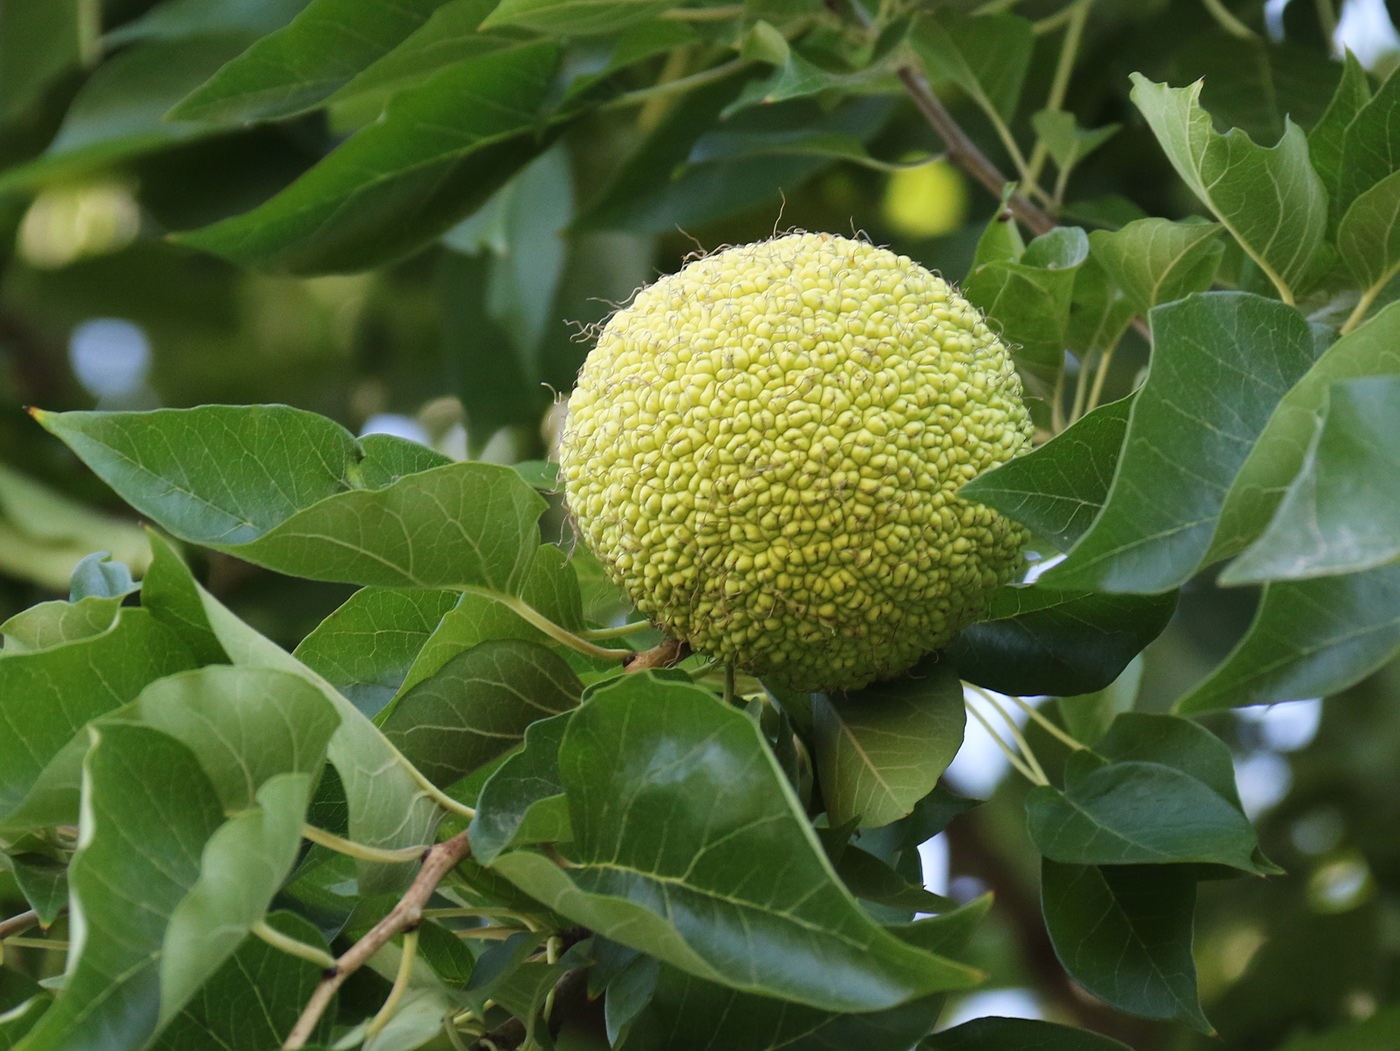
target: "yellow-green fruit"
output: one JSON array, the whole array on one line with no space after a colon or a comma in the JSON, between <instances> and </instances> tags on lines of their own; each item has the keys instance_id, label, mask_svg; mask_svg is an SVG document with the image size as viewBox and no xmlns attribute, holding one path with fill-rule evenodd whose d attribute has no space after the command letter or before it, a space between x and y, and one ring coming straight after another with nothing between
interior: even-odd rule
<instances>
[{"instance_id":1,"label":"yellow-green fruit","mask_svg":"<svg viewBox=\"0 0 1400 1051\"><path fill-rule=\"evenodd\" d=\"M960 485L1027 449L1031 429L1010 355L976 310L939 276L881 247L832 235L801 233L714 253L647 287L607 322L581 372L559 449L567 502L584 539L643 614L693 648L797 689L851 689L904 670L926 652L941 647L983 610L988 595L1016 570L1026 532L990 509L957 498Z\"/></svg>"}]
</instances>

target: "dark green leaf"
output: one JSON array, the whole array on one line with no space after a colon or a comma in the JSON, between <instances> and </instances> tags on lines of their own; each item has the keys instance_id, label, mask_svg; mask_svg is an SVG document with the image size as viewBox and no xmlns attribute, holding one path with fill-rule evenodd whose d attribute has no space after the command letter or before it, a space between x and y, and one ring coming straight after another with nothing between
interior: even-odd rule
<instances>
[{"instance_id":1,"label":"dark green leaf","mask_svg":"<svg viewBox=\"0 0 1400 1051\"><path fill-rule=\"evenodd\" d=\"M449 590L364 588L356 592L298 645L293 655L335 687L371 719L387 705L399 689L420 650L450 609L462 599L460 594Z\"/></svg>"},{"instance_id":2,"label":"dark green leaf","mask_svg":"<svg viewBox=\"0 0 1400 1051\"><path fill-rule=\"evenodd\" d=\"M1132 96L1179 175L1285 294L1301 285L1322 242L1328 219L1327 193L1309 161L1307 142L1301 129L1288 121L1281 140L1272 148L1259 147L1239 128L1223 136L1215 132L1209 115L1197 104L1202 82L1178 90L1155 84L1135 72Z\"/></svg>"},{"instance_id":3,"label":"dark green leaf","mask_svg":"<svg viewBox=\"0 0 1400 1051\"><path fill-rule=\"evenodd\" d=\"M183 1010L173 1018L152 1047L154 1051L190 1051L194 1048L273 1048L286 1038L322 977L322 970L313 963L288 954L255 937L248 937L225 963L200 988ZM287 912L275 912L267 917L268 924L281 933L323 950L327 948L320 932L309 921ZM333 1009L323 1017L313 1033L313 1042L330 1040L334 1015Z\"/></svg>"},{"instance_id":4,"label":"dark green leaf","mask_svg":"<svg viewBox=\"0 0 1400 1051\"><path fill-rule=\"evenodd\" d=\"M1050 375L1062 365L1076 272L1088 257L1089 245L1085 232L1077 227L1060 227L1033 240L1017 261L993 261L973 271L963 289L968 299L984 312L1008 342L1018 347L1015 357L1038 375Z\"/></svg>"},{"instance_id":5,"label":"dark green leaf","mask_svg":"<svg viewBox=\"0 0 1400 1051\"><path fill-rule=\"evenodd\" d=\"M958 964L903 944L873 924L839 883L787 783L751 719L698 688L641 674L618 679L597 691L570 721L558 759L576 840L560 849L570 861L567 868L528 850L499 855L494 867L528 892L569 918L708 980L746 991L838 1010L877 1010L969 982L974 975ZM825 961L820 972L808 964L813 957ZM708 801L700 811L690 805L695 798Z\"/></svg>"},{"instance_id":6,"label":"dark green leaf","mask_svg":"<svg viewBox=\"0 0 1400 1051\"><path fill-rule=\"evenodd\" d=\"M1323 420L1332 384L1356 377L1400 374L1400 306L1391 305L1360 327L1323 350L1315 363L1281 400L1230 487L1220 515L1220 523L1206 559L1207 563L1239 552L1255 539L1274 515L1282 497L1302 467Z\"/></svg>"},{"instance_id":7,"label":"dark green leaf","mask_svg":"<svg viewBox=\"0 0 1400 1051\"><path fill-rule=\"evenodd\" d=\"M4 732L0 734L0 815L8 816L18 808L43 770L88 722L129 702L152 680L193 666L192 656L174 632L143 609L124 609L107 630L97 635L41 652L7 654L0 658L0 698L25 698L24 704L5 703L0 709Z\"/></svg>"},{"instance_id":8,"label":"dark green leaf","mask_svg":"<svg viewBox=\"0 0 1400 1051\"><path fill-rule=\"evenodd\" d=\"M488 865L507 847L537 842L560 842L572 839L563 787L558 770L558 750L573 712L566 712L550 718L537 720L525 730L523 749L505 761L483 787L470 831L473 855L480 863Z\"/></svg>"},{"instance_id":9,"label":"dark green leaf","mask_svg":"<svg viewBox=\"0 0 1400 1051\"><path fill-rule=\"evenodd\" d=\"M1193 575L1205 559L1228 488L1279 401L1315 361L1316 349L1308 326L1296 309L1242 292L1201 293L1154 309L1150 316L1154 345L1148 376L1135 398L1119 463L1103 510L1063 563L1042 577L1046 585L1118 592L1160 592L1176 587Z\"/></svg>"},{"instance_id":10,"label":"dark green leaf","mask_svg":"<svg viewBox=\"0 0 1400 1051\"><path fill-rule=\"evenodd\" d=\"M41 854L21 853L10 855L8 859L13 873L14 879L29 906L37 913L40 924L45 927L51 926L68 903L67 864Z\"/></svg>"},{"instance_id":11,"label":"dark green leaf","mask_svg":"<svg viewBox=\"0 0 1400 1051\"><path fill-rule=\"evenodd\" d=\"M1039 448L983 474L961 487L959 496L992 506L1067 552L1090 527L1105 501L1116 469L1133 401L1131 396L1096 409Z\"/></svg>"},{"instance_id":12,"label":"dark green leaf","mask_svg":"<svg viewBox=\"0 0 1400 1051\"><path fill-rule=\"evenodd\" d=\"M1047 786L1033 788L1027 798L1028 824L1032 840L1044 856L1058 862L1086 865L1158 864L1191 862L1220 864L1262 875L1275 869L1254 859L1257 837L1246 816L1207 784L1175 768L1153 762L1121 761L1099 768L1073 782L1064 793Z\"/></svg>"},{"instance_id":13,"label":"dark green leaf","mask_svg":"<svg viewBox=\"0 0 1400 1051\"><path fill-rule=\"evenodd\" d=\"M584 35L613 33L648 20L669 6L669 0L501 0L483 24L483 28L505 25L519 26L554 35Z\"/></svg>"},{"instance_id":14,"label":"dark green leaf","mask_svg":"<svg viewBox=\"0 0 1400 1051\"><path fill-rule=\"evenodd\" d=\"M1400 477L1400 431L1395 410L1400 403L1400 376L1380 376L1336 382L1330 389L1330 403L1312 446L1267 529L1220 577L1223 585L1327 576L1371 569L1394 560L1400 553L1400 537L1394 525L1400 517L1400 496L1393 487L1376 481Z\"/></svg>"},{"instance_id":15,"label":"dark green leaf","mask_svg":"<svg viewBox=\"0 0 1400 1051\"><path fill-rule=\"evenodd\" d=\"M923 886L909 882L884 861L872 854L855 846L846 846L836 863L836 871L850 892L864 901L895 907L910 912L945 912L955 908L955 903L949 899L930 892Z\"/></svg>"},{"instance_id":16,"label":"dark green leaf","mask_svg":"<svg viewBox=\"0 0 1400 1051\"><path fill-rule=\"evenodd\" d=\"M1122 125L1114 124L1095 129L1084 129L1079 126L1073 114L1060 110L1040 110L1032 116L1032 123L1037 135L1060 170L1065 173L1076 166L1078 162L1109 139L1120 129Z\"/></svg>"},{"instance_id":17,"label":"dark green leaf","mask_svg":"<svg viewBox=\"0 0 1400 1051\"><path fill-rule=\"evenodd\" d=\"M241 0L213 5L197 0L167 0L148 9L141 15L104 34L103 42L106 47L151 39L178 40L206 34L240 34L252 39L280 29L306 6L308 0Z\"/></svg>"},{"instance_id":18,"label":"dark green leaf","mask_svg":"<svg viewBox=\"0 0 1400 1051\"><path fill-rule=\"evenodd\" d=\"M80 923L87 933L70 964L64 989L29 1035L24 1046L35 1051L106 1051L114 1047L140 1047L156 1031L161 1004L160 972L163 941L173 913L200 876L200 859L204 844L224 820L218 798L192 754L182 745L152 728L110 722L102 727L85 761L83 817L80 848L71 865L74 923Z\"/></svg>"},{"instance_id":19,"label":"dark green leaf","mask_svg":"<svg viewBox=\"0 0 1400 1051\"><path fill-rule=\"evenodd\" d=\"M1338 229L1338 251L1365 293L1381 289L1400 269L1400 171L1391 174L1357 197L1342 219Z\"/></svg>"},{"instance_id":20,"label":"dark green leaf","mask_svg":"<svg viewBox=\"0 0 1400 1051\"><path fill-rule=\"evenodd\" d=\"M1030 22L1018 16L1004 14L968 16L947 6L917 22L910 39L930 78L951 80L985 110L1007 120L1013 115L1017 106L1034 41Z\"/></svg>"},{"instance_id":21,"label":"dark green leaf","mask_svg":"<svg viewBox=\"0 0 1400 1051\"><path fill-rule=\"evenodd\" d=\"M391 5L358 3L354 0L314 0L290 24L261 39L188 94L171 112L172 118L230 123L283 118L310 109L419 27L444 0L409 0Z\"/></svg>"},{"instance_id":22,"label":"dark green leaf","mask_svg":"<svg viewBox=\"0 0 1400 1051\"><path fill-rule=\"evenodd\" d=\"M172 103L202 81L245 44L245 37L221 35L141 44L119 52L94 71L67 112L62 126L42 156L0 174L0 190L26 189L41 183L82 174L180 143L221 133L226 129L191 121L166 121L161 119Z\"/></svg>"},{"instance_id":23,"label":"dark green leaf","mask_svg":"<svg viewBox=\"0 0 1400 1051\"><path fill-rule=\"evenodd\" d=\"M1333 220L1341 216L1343 196L1342 187L1343 149L1346 129L1371 99L1370 85L1365 70L1349 49L1344 56L1342 77L1332 98L1322 116L1309 133L1308 140L1311 162L1326 187L1332 207Z\"/></svg>"},{"instance_id":24,"label":"dark green leaf","mask_svg":"<svg viewBox=\"0 0 1400 1051\"><path fill-rule=\"evenodd\" d=\"M254 805L259 790L270 777L284 773L301 772L313 781L319 776L328 741L341 720L322 692L303 677L269 668L214 665L162 678L141 691L138 709L141 721L183 742L198 758L227 812L236 813Z\"/></svg>"},{"instance_id":25,"label":"dark green leaf","mask_svg":"<svg viewBox=\"0 0 1400 1051\"><path fill-rule=\"evenodd\" d=\"M1103 353L1116 347L1137 312L1132 302L1092 252L1077 271L1071 299L1070 312L1065 335L1066 344L1077 356L1081 371L1086 368L1093 355Z\"/></svg>"},{"instance_id":26,"label":"dark green leaf","mask_svg":"<svg viewBox=\"0 0 1400 1051\"><path fill-rule=\"evenodd\" d=\"M1129 296L1137 312L1145 315L1154 307L1209 288L1221 258L1220 226L1196 218L1175 222L1158 218L1147 218L1130 223L1116 231L1094 231L1089 235L1092 252Z\"/></svg>"},{"instance_id":27,"label":"dark green leaf","mask_svg":"<svg viewBox=\"0 0 1400 1051\"><path fill-rule=\"evenodd\" d=\"M178 237L178 241L245 265L298 273L349 272L384 263L415 251L485 202L515 171L547 145L540 112L554 79L559 49L549 42L487 53L442 69L429 79L394 96L381 119L365 127L289 187L254 210Z\"/></svg>"},{"instance_id":28,"label":"dark green leaf","mask_svg":"<svg viewBox=\"0 0 1400 1051\"><path fill-rule=\"evenodd\" d=\"M925 659L903 679L875 684L851 694L818 695L814 700L813 752L830 821L837 826L858 818L862 827L880 827L909 814L916 802L928 795L961 746L965 721L961 683L949 663Z\"/></svg>"},{"instance_id":29,"label":"dark green leaf","mask_svg":"<svg viewBox=\"0 0 1400 1051\"><path fill-rule=\"evenodd\" d=\"M1236 786L1233 759L1228 746L1212 733L1192 721L1169 715L1128 712L1118 716L1105 736L1095 746L1095 751L1109 760L1150 762L1172 767L1201 781L1243 813L1243 809Z\"/></svg>"},{"instance_id":30,"label":"dark green leaf","mask_svg":"<svg viewBox=\"0 0 1400 1051\"><path fill-rule=\"evenodd\" d=\"M8 0L0 14L0 118L9 121L23 113L57 77L80 64L93 61L97 32L97 12L81 0Z\"/></svg>"},{"instance_id":31,"label":"dark green leaf","mask_svg":"<svg viewBox=\"0 0 1400 1051\"><path fill-rule=\"evenodd\" d=\"M1039 584L1021 588L1003 588L993 597L988 618L967 628L946 651L964 679L1006 694L1071 696L1101 690L1117 679L1129 662L1164 629L1176 606L1176 593L1143 596L1055 590Z\"/></svg>"},{"instance_id":32,"label":"dark green leaf","mask_svg":"<svg viewBox=\"0 0 1400 1051\"><path fill-rule=\"evenodd\" d=\"M1337 214L1344 214L1354 200L1400 168L1400 109L1400 77L1391 75L1370 100L1358 110L1346 127L1342 137L1342 153L1338 184Z\"/></svg>"},{"instance_id":33,"label":"dark green leaf","mask_svg":"<svg viewBox=\"0 0 1400 1051\"><path fill-rule=\"evenodd\" d=\"M1350 686L1390 660L1400 649L1400 566L1394 564L1359 573L1311 580L1276 582L1265 586L1259 608L1245 636L1220 666L1176 704L1176 710L1183 713L1326 696Z\"/></svg>"},{"instance_id":34,"label":"dark green leaf","mask_svg":"<svg viewBox=\"0 0 1400 1051\"><path fill-rule=\"evenodd\" d=\"M1183 1022L1205 1033L1212 1031L1199 1006L1191 947L1196 888L1193 873L1185 866L1064 865L1045 859L1041 865L1042 901L1046 927L1061 963L1075 980L1110 1006L1144 1017Z\"/></svg>"},{"instance_id":35,"label":"dark green leaf","mask_svg":"<svg viewBox=\"0 0 1400 1051\"><path fill-rule=\"evenodd\" d=\"M435 784L448 785L518 745L529 724L574 708L584 687L562 658L536 643L512 639L487 640L449 659L440 669L405 692L381 727L387 739Z\"/></svg>"},{"instance_id":36,"label":"dark green leaf","mask_svg":"<svg viewBox=\"0 0 1400 1051\"><path fill-rule=\"evenodd\" d=\"M1085 1030L1043 1021L1014 1018L986 1017L971 1021L929 1037L918 1045L918 1051L1130 1051L1123 1044L1104 1036Z\"/></svg>"},{"instance_id":37,"label":"dark green leaf","mask_svg":"<svg viewBox=\"0 0 1400 1051\"><path fill-rule=\"evenodd\" d=\"M40 422L67 442L130 503L176 535L294 575L390 587L475 587L514 595L524 583L537 545L536 520L546 502L506 466L460 462L396 478L389 468L402 461L396 447L358 446L346 431L320 416L283 407L208 406L197 409L131 413L39 414ZM371 479L384 485L376 490L359 487ZM386 463L382 452L394 448L394 459Z\"/></svg>"},{"instance_id":38,"label":"dark green leaf","mask_svg":"<svg viewBox=\"0 0 1400 1051\"><path fill-rule=\"evenodd\" d=\"M1136 699L1141 683L1144 662L1139 656L1131 662L1113 683L1101 690L1086 694L1058 698L1056 704L1064 726L1075 739L1091 747L1106 733L1115 718L1122 713L1131 710Z\"/></svg>"}]
</instances>

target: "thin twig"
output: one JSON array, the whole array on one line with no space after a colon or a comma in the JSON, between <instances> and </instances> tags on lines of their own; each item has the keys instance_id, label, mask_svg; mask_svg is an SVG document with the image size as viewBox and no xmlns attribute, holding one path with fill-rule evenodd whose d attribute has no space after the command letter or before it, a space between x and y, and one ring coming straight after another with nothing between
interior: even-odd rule
<instances>
[{"instance_id":1,"label":"thin twig","mask_svg":"<svg viewBox=\"0 0 1400 1051\"><path fill-rule=\"evenodd\" d=\"M1232 14L1220 0L1202 0L1203 5L1219 25L1227 32L1241 39L1255 39L1257 34Z\"/></svg>"},{"instance_id":2,"label":"thin twig","mask_svg":"<svg viewBox=\"0 0 1400 1051\"><path fill-rule=\"evenodd\" d=\"M424 907L441 880L470 853L469 833L465 830L427 850L419 874L394 908L367 933L337 959L333 968L328 969L284 1044L283 1049L296 1049L305 1047L315 1028L340 986L394 936L406 930L415 929L421 921Z\"/></svg>"},{"instance_id":3,"label":"thin twig","mask_svg":"<svg viewBox=\"0 0 1400 1051\"><path fill-rule=\"evenodd\" d=\"M967 135L933 92L924 74L912 66L905 65L896 74L925 119L944 142L948 158L965 169L995 197L999 198L1009 181L1005 176ZM1008 205L1015 216L1037 235L1047 233L1057 225L1054 219L1018 191L1009 197Z\"/></svg>"},{"instance_id":4,"label":"thin twig","mask_svg":"<svg viewBox=\"0 0 1400 1051\"><path fill-rule=\"evenodd\" d=\"M8 938L32 927L39 925L39 917L36 910L30 910L0 921L0 941Z\"/></svg>"},{"instance_id":5,"label":"thin twig","mask_svg":"<svg viewBox=\"0 0 1400 1051\"><path fill-rule=\"evenodd\" d=\"M659 668L668 668L676 664L690 654L690 647L684 642L668 638L652 649L639 653L630 653L624 660L624 671L630 673Z\"/></svg>"}]
</instances>

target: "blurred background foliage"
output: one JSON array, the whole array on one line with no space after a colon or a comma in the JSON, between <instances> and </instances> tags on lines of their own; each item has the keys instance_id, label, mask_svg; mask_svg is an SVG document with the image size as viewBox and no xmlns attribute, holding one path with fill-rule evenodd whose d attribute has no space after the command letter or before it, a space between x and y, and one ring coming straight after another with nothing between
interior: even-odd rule
<instances>
[{"instance_id":1,"label":"blurred background foliage","mask_svg":"<svg viewBox=\"0 0 1400 1051\"><path fill-rule=\"evenodd\" d=\"M339 91L327 106L284 121L238 126L161 117L231 57L297 15L306 0L7 0L0 10L0 620L42 599L64 595L73 563L98 547L139 568L145 540L111 493L21 411L278 402L318 411L359 432L389 428L453 454L509 462L546 457L564 393L587 352L586 331L642 284L679 266L685 255L795 227L861 232L959 280L998 202L939 155L941 145L910 101L881 84L829 106L820 96L768 103L716 120L744 87L742 75L587 116L438 242L378 269L305 278L252 271L173 242L166 236L242 213L272 195L379 113L380 93ZM1229 1048L1310 1051L1400 1047L1400 984L1400 671L1391 666L1338 698L1298 704L1281 720L1226 713L1204 720L1233 745L1267 853L1291 873L1285 879L1208 882L1201 891L1197 952L1203 1002ZM1067 98L1081 128L1122 127L1073 171L1060 214L1083 225L1111 227L1143 215L1182 217L1198 210L1125 94L1130 71L1178 85L1206 77L1202 101L1221 127L1240 126L1263 144L1278 139L1285 115L1308 128L1340 79L1320 3L1232 3L1236 18L1269 26L1268 36L1240 37L1198 2L1097 0L1085 29ZM985 928L979 952L995 986L1023 990L1013 1007L1107 1027L1140 1047L1219 1046L1185 1031L1103 1013L1068 987L1042 931L1021 805L1024 788L986 761L967 786L996 794L950 841L950 873L996 889L999 921ZM1158 711L1217 663L1243 631L1253 607L1249 589L1216 590L1207 578L1188 585L1173 626L1143 657L1141 709ZM290 580L220 555L196 555L211 590L261 630L290 646L350 590ZM954 8L1012 8L1037 26L1024 97L1045 98L1054 74L1064 2L952 4ZM1380 4L1345 3L1349 45L1379 74L1396 61L1395 36ZM692 26L677 24L676 44L634 68L638 88L680 74L705 45ZM939 90L969 134L1004 168L1010 167L992 126L951 84ZM1145 358L1119 357L1109 395L1126 393ZM583 38L569 60L594 69L608 56ZM855 161L824 147L835 134L864 148ZM1032 140L1030 105L1010 125L1020 140ZM1030 728L1036 754L1055 757L1057 742ZM1356 1023L1324 1042L1306 1033Z\"/></svg>"}]
</instances>

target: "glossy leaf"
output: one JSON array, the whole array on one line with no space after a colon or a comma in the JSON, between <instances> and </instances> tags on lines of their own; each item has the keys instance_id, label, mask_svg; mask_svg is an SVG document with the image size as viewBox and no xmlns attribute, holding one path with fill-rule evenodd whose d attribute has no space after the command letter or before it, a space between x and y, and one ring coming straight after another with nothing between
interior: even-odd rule
<instances>
[{"instance_id":1,"label":"glossy leaf","mask_svg":"<svg viewBox=\"0 0 1400 1051\"><path fill-rule=\"evenodd\" d=\"M813 702L815 760L830 821L834 826L858 819L863 827L880 827L909 814L916 803L929 794L962 745L965 717L961 682L948 662L925 660L909 673L909 677L872 685L852 694L817 695Z\"/></svg>"},{"instance_id":2,"label":"glossy leaf","mask_svg":"<svg viewBox=\"0 0 1400 1051\"><path fill-rule=\"evenodd\" d=\"M1147 379L1135 397L1119 462L1103 509L1063 564L1050 570L1041 581L1054 587L1142 593L1165 591L1180 585L1197 571L1206 556L1229 485L1280 400L1315 361L1313 337L1298 312L1278 302L1242 293L1205 293L1156 308L1151 315L1154 349Z\"/></svg>"},{"instance_id":3,"label":"glossy leaf","mask_svg":"<svg viewBox=\"0 0 1400 1051\"><path fill-rule=\"evenodd\" d=\"M836 879L782 773L751 720L700 689L639 674L618 679L596 692L571 720L558 759L576 840L561 848L569 868L528 850L501 854L493 867L531 894L573 920L703 978L737 989L838 1010L877 1010L972 981L970 970L902 943L873 924ZM824 970L815 972L807 962L815 956L824 960ZM703 812L688 806L697 797L709 801Z\"/></svg>"},{"instance_id":4,"label":"glossy leaf","mask_svg":"<svg viewBox=\"0 0 1400 1051\"><path fill-rule=\"evenodd\" d=\"M1064 792L1045 786L1033 788L1027 798L1029 832L1039 851L1053 861L1084 865L1121 865L1179 863L1215 863L1262 875L1274 869L1255 860L1256 835L1246 816L1207 784L1175 768L1156 763L1129 760L1102 767L1071 783Z\"/></svg>"},{"instance_id":5,"label":"glossy leaf","mask_svg":"<svg viewBox=\"0 0 1400 1051\"><path fill-rule=\"evenodd\" d=\"M294 656L329 682L367 716L372 717L382 710L397 692L419 652L447 612L462 599L460 594L449 590L416 589L361 588L298 644Z\"/></svg>"},{"instance_id":6,"label":"glossy leaf","mask_svg":"<svg viewBox=\"0 0 1400 1051\"><path fill-rule=\"evenodd\" d=\"M1065 865L1044 859L1041 871L1041 895L1046 927L1062 965L1079 984L1111 1006L1144 1017L1183 1022L1205 1033L1212 1031L1199 1006L1191 947L1196 888L1194 876L1187 866Z\"/></svg>"},{"instance_id":7,"label":"glossy leaf","mask_svg":"<svg viewBox=\"0 0 1400 1051\"><path fill-rule=\"evenodd\" d=\"M486 54L446 67L422 83L395 94L380 121L369 124L280 194L249 212L178 237L178 241L244 265L297 273L351 272L403 257L441 234L480 205L518 169L545 146L540 112L553 81L558 54L555 44L544 42Z\"/></svg>"},{"instance_id":8,"label":"glossy leaf","mask_svg":"<svg viewBox=\"0 0 1400 1051\"><path fill-rule=\"evenodd\" d=\"M1157 218L1147 218L1130 223L1116 231L1094 231L1089 236L1092 253L1127 293L1137 312L1145 315L1154 307L1209 289L1222 253L1219 225L1196 219L1173 221Z\"/></svg>"},{"instance_id":9,"label":"glossy leaf","mask_svg":"<svg viewBox=\"0 0 1400 1051\"><path fill-rule=\"evenodd\" d=\"M1311 266L1327 227L1327 193L1310 162L1303 130L1288 122L1282 138L1271 148L1259 147L1238 128L1223 136L1214 131L1210 117L1198 104L1201 82L1180 90L1150 82L1140 74L1133 74L1132 98L1142 112L1178 174L1261 267L1286 290L1300 287Z\"/></svg>"},{"instance_id":10,"label":"glossy leaf","mask_svg":"<svg viewBox=\"0 0 1400 1051\"><path fill-rule=\"evenodd\" d=\"M390 5L357 3L353 0L314 0L288 25L259 40L177 104L169 115L175 119L230 122L245 122L283 118L310 109L417 28L444 0L410 0Z\"/></svg>"},{"instance_id":11,"label":"glossy leaf","mask_svg":"<svg viewBox=\"0 0 1400 1051\"><path fill-rule=\"evenodd\" d=\"M1226 659L1202 682L1177 702L1176 710L1184 713L1327 696L1359 681L1400 652L1400 566L1393 564L1358 573L1308 580L1276 582L1266 585L1256 614L1245 635Z\"/></svg>"},{"instance_id":12,"label":"glossy leaf","mask_svg":"<svg viewBox=\"0 0 1400 1051\"><path fill-rule=\"evenodd\" d=\"M572 839L567 806L558 767L558 752L573 712L567 712L531 723L524 732L524 747L500 766L483 787L470 829L473 857L487 866L504 850L512 846L540 842L560 842Z\"/></svg>"},{"instance_id":13,"label":"glossy leaf","mask_svg":"<svg viewBox=\"0 0 1400 1051\"><path fill-rule=\"evenodd\" d=\"M1373 569L1400 556L1400 537L1394 525L1400 517L1400 496L1393 487L1376 481L1400 476L1400 432L1395 409L1400 402L1400 376L1379 376L1338 382L1330 388L1330 404L1300 471L1284 495L1268 528L1220 577L1223 585L1316 577Z\"/></svg>"},{"instance_id":14,"label":"glossy leaf","mask_svg":"<svg viewBox=\"0 0 1400 1051\"><path fill-rule=\"evenodd\" d=\"M576 705L584 687L561 657L536 643L512 639L488 640L450 659L430 677L414 685L400 699L381 727L387 739L433 783L446 786L517 746L530 723L564 712Z\"/></svg>"},{"instance_id":15,"label":"glossy leaf","mask_svg":"<svg viewBox=\"0 0 1400 1051\"><path fill-rule=\"evenodd\" d=\"M1071 696L1101 690L1117 679L1129 662L1164 629L1176 606L1176 593L1144 596L1056 590L1039 584L1021 588L1003 588L994 595L987 618L967 628L946 651L964 679L1006 694Z\"/></svg>"},{"instance_id":16,"label":"glossy leaf","mask_svg":"<svg viewBox=\"0 0 1400 1051\"><path fill-rule=\"evenodd\" d=\"M1133 401L1131 396L1095 409L1040 447L975 478L958 490L962 497L992 506L1067 552L1089 528L1101 510L1116 470Z\"/></svg>"}]
</instances>

